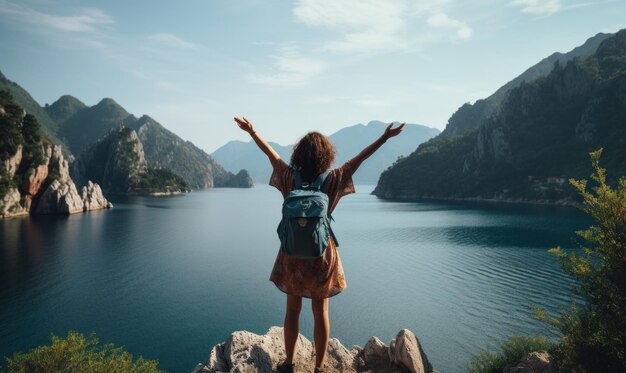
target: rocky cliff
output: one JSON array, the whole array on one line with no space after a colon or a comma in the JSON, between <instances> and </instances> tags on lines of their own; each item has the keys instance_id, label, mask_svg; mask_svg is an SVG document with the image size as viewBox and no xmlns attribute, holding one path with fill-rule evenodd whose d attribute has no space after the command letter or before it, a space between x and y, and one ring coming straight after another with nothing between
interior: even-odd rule
<instances>
[{"instance_id":1,"label":"rocky cliff","mask_svg":"<svg viewBox=\"0 0 626 373\"><path fill-rule=\"evenodd\" d=\"M403 372L420 373L433 372L433 369L418 339L411 331L405 329L400 331L395 339L391 341L389 347L379 339L373 336L363 347L355 346L350 350L346 349L337 339L330 339L326 357L326 372L371 372L388 373ZM243 372L271 372L285 358L283 338L283 329L279 327L272 327L265 335L261 336L245 331L233 332L226 342L214 346L206 362L195 367L194 373ZM313 345L305 336L299 335L296 355L294 359L296 370L302 372L313 371L315 358Z\"/></svg>"},{"instance_id":2,"label":"rocky cliff","mask_svg":"<svg viewBox=\"0 0 626 373\"><path fill-rule=\"evenodd\" d=\"M183 178L166 169L157 169L148 167L143 145L136 131L121 124L116 129L112 129L109 134L82 152L72 166L72 174L79 181L93 180L101 185L105 192L120 194L144 193L149 194L167 194L187 192L190 188Z\"/></svg>"},{"instance_id":3,"label":"rocky cliff","mask_svg":"<svg viewBox=\"0 0 626 373\"><path fill-rule=\"evenodd\" d=\"M0 202L0 217L5 218L26 215L30 213L41 214L69 214L112 207L111 203L106 200L99 185L88 181L79 194L75 184L69 175L68 164L63 156L60 145L49 145L44 148L45 159L43 164L28 165L22 157L22 147L10 158L3 162L9 173L3 177L22 180L21 184L10 187ZM16 172L21 169L25 169L23 173Z\"/></svg>"},{"instance_id":4,"label":"rocky cliff","mask_svg":"<svg viewBox=\"0 0 626 373\"><path fill-rule=\"evenodd\" d=\"M34 116L28 114L14 102L10 94L4 90L0 95L0 184L0 217L4 218L32 213L57 213L68 214L112 206L104 197L98 185L89 182L80 196L69 174L68 162L64 158L61 147L50 143L46 138L41 136L39 124Z\"/></svg>"}]
</instances>

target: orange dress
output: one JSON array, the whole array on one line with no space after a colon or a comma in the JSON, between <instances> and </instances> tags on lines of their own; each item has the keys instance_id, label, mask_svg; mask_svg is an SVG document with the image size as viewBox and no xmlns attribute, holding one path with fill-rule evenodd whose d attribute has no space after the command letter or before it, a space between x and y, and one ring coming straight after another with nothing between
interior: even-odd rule
<instances>
[{"instance_id":1,"label":"orange dress","mask_svg":"<svg viewBox=\"0 0 626 373\"><path fill-rule=\"evenodd\" d=\"M288 294L309 298L318 299L329 298L343 291L346 287L346 280L336 245L333 239L329 239L329 245L321 257L313 259L304 259L287 256L280 248L271 274L270 279L280 290ZM340 198L355 191L351 175L355 172L350 160L340 167L332 170L329 174L326 182L325 191L329 198L329 213L334 210ZM283 160L279 159L274 165L273 173L270 180L270 184L278 189L285 198L293 188L294 178L291 170Z\"/></svg>"}]
</instances>

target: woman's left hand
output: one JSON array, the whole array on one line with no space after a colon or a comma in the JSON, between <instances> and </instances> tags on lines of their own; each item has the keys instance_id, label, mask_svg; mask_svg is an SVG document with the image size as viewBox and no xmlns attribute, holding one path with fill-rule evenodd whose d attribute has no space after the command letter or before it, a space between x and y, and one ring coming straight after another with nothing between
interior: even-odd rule
<instances>
[{"instance_id":1,"label":"woman's left hand","mask_svg":"<svg viewBox=\"0 0 626 373\"><path fill-rule=\"evenodd\" d=\"M244 117L240 118L238 117L234 117L234 120L239 127L250 134L252 134L254 131L252 123Z\"/></svg>"}]
</instances>

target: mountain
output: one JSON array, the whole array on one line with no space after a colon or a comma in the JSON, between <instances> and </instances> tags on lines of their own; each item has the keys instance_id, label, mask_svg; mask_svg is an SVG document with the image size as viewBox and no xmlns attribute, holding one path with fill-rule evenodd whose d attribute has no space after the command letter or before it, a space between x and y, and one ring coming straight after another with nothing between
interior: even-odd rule
<instances>
[{"instance_id":1,"label":"mountain","mask_svg":"<svg viewBox=\"0 0 626 373\"><path fill-rule=\"evenodd\" d=\"M148 168L163 170L168 169L183 178L191 188L224 187L251 187L253 183L247 171L240 172L236 175L227 171L206 153L190 142L182 139L147 115L138 118L128 112L112 98L104 98L96 105L89 107L73 96L64 95L51 105L46 104L43 109L32 97L29 93L17 84L8 80L0 72L0 89L5 88L12 93L16 101L37 118L42 125L43 133L54 142L63 144L66 155L79 156L82 152L117 128L121 124L135 131L143 146Z\"/></svg>"},{"instance_id":2,"label":"mountain","mask_svg":"<svg viewBox=\"0 0 626 373\"><path fill-rule=\"evenodd\" d=\"M425 198L484 198L529 201L571 201L575 193L566 184L568 178L588 177L591 169L587 152L603 147L602 165L609 170L609 180L615 182L618 176L626 175L626 69L626 30L622 30L602 41L595 53L586 59L576 58L564 64L557 63L549 74L530 82L524 82L509 92L500 110L479 126L457 136L439 136L421 145L408 157L401 160L383 173L373 193L379 197L408 199Z\"/></svg>"},{"instance_id":3,"label":"mountain","mask_svg":"<svg viewBox=\"0 0 626 373\"><path fill-rule=\"evenodd\" d=\"M507 98L510 91L515 88L526 82L530 82L550 73L556 64L564 65L568 62L576 58L580 58L584 59L594 54L601 42L610 37L613 34L600 33L590 38L582 45L575 48L567 53L562 53L556 52L524 71L523 73L501 87L494 93L485 99L478 100L473 104L466 103L462 106L451 116L446 127L442 133L443 136L454 136L463 134L465 131L480 127L483 124L500 109L502 104Z\"/></svg>"},{"instance_id":4,"label":"mountain","mask_svg":"<svg viewBox=\"0 0 626 373\"><path fill-rule=\"evenodd\" d=\"M267 184L271 175L272 169L267 157L262 153L253 141L247 142L234 140L227 143L211 153L211 157L213 158L227 170L234 172L241 169L249 170L252 179L257 183ZM272 142L268 142L272 147L283 159L288 160L291 154L292 146L285 146Z\"/></svg>"},{"instance_id":5,"label":"mountain","mask_svg":"<svg viewBox=\"0 0 626 373\"><path fill-rule=\"evenodd\" d=\"M166 169L159 169L149 168L144 153L143 145L136 131L120 124L119 127L110 131L108 135L102 138L83 151L72 166L74 178L80 182L87 180L92 180L100 184L105 192L120 194L135 193L179 193L189 191L189 186L183 178Z\"/></svg>"},{"instance_id":6,"label":"mountain","mask_svg":"<svg viewBox=\"0 0 626 373\"><path fill-rule=\"evenodd\" d=\"M0 71L0 91L8 91L11 95L16 104L23 108L28 113L36 117L44 135L50 139L55 143L62 143L56 134L58 130L58 125L36 101L29 93L16 83L9 80Z\"/></svg>"},{"instance_id":7,"label":"mountain","mask_svg":"<svg viewBox=\"0 0 626 373\"><path fill-rule=\"evenodd\" d=\"M382 171L400 157L409 154L421 143L437 135L440 132L436 129L414 124L407 124L401 136L393 139L381 148L365 162L354 175L354 182L360 184L374 184ZM271 167L267 159L261 152L253 141L247 143L239 141L231 141L210 154L214 158L228 170L233 171L243 168L250 170L253 178L256 182L268 183L271 173ZM339 165L353 157L382 134L387 124L379 121L371 121L367 125L359 124L344 128L332 134L328 137L337 149L335 165ZM271 146L278 152L280 156L288 162L291 156L292 146L284 146L270 142Z\"/></svg>"},{"instance_id":8,"label":"mountain","mask_svg":"<svg viewBox=\"0 0 626 373\"><path fill-rule=\"evenodd\" d=\"M45 110L48 115L51 119L57 123L62 123L66 121L80 111L87 108L85 104L76 98L72 96L68 95L64 95L51 105L46 105Z\"/></svg>"},{"instance_id":9,"label":"mountain","mask_svg":"<svg viewBox=\"0 0 626 373\"><path fill-rule=\"evenodd\" d=\"M253 182L247 171L236 175L226 170L205 152L189 141L185 141L148 116L144 115L136 121L130 121L130 127L135 129L144 146L145 155L149 165L156 168L168 168L184 178L194 188L223 187L253 187Z\"/></svg>"},{"instance_id":10,"label":"mountain","mask_svg":"<svg viewBox=\"0 0 626 373\"><path fill-rule=\"evenodd\" d=\"M406 124L401 135L390 140L360 166L354 176L355 183L368 184L375 184L383 170L388 167L400 157L410 154L420 144L439 134L439 130L421 125L413 124ZM337 157L336 164L340 165L357 155L360 151L382 135L388 123L377 121L371 121L367 125L359 124L344 128L329 136L330 139L337 149Z\"/></svg>"},{"instance_id":11,"label":"mountain","mask_svg":"<svg viewBox=\"0 0 626 373\"><path fill-rule=\"evenodd\" d=\"M68 146L74 155L80 154L80 152L106 134L112 129L116 128L121 123L128 125L137 120L132 115L111 98L103 98L97 105L90 107L83 107L82 109L75 111L73 115L69 116L59 124L58 135ZM62 98L50 106L55 107Z\"/></svg>"}]
</instances>

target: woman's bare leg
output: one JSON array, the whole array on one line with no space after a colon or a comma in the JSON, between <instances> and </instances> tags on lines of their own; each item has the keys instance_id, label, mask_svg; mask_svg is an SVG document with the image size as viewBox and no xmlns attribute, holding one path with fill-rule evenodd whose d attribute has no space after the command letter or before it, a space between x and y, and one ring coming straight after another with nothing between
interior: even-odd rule
<instances>
[{"instance_id":1,"label":"woman's bare leg","mask_svg":"<svg viewBox=\"0 0 626 373\"><path fill-rule=\"evenodd\" d=\"M328 298L323 299L312 299L312 308L314 319L314 341L316 356L315 368L323 368L325 356L327 350L330 332L330 328L328 314Z\"/></svg>"},{"instance_id":2,"label":"woman's bare leg","mask_svg":"<svg viewBox=\"0 0 626 373\"><path fill-rule=\"evenodd\" d=\"M299 330L299 316L302 304L302 297L287 294L287 298L286 313L284 323L284 337L286 356L286 362L291 364L293 361Z\"/></svg>"}]
</instances>

